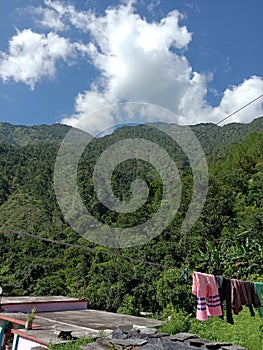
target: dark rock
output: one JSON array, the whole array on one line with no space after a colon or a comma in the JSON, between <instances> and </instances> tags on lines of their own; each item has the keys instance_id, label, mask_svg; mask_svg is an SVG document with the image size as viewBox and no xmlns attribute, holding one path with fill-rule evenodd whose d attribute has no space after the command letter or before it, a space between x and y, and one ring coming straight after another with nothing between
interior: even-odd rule
<instances>
[{"instance_id":1,"label":"dark rock","mask_svg":"<svg viewBox=\"0 0 263 350\"><path fill-rule=\"evenodd\" d=\"M147 344L141 347L141 350L159 350L160 348L156 345L151 344L147 343Z\"/></svg>"},{"instance_id":2,"label":"dark rock","mask_svg":"<svg viewBox=\"0 0 263 350\"><path fill-rule=\"evenodd\" d=\"M207 343L206 346L207 349L213 350L217 350L221 348L221 345L218 343Z\"/></svg>"},{"instance_id":3,"label":"dark rock","mask_svg":"<svg viewBox=\"0 0 263 350\"><path fill-rule=\"evenodd\" d=\"M110 342L111 344L116 345L120 345L125 347L134 346L141 346L147 343L147 340L143 339L138 339L140 338L134 339L135 338L131 338L127 339L111 339Z\"/></svg>"},{"instance_id":4,"label":"dark rock","mask_svg":"<svg viewBox=\"0 0 263 350\"><path fill-rule=\"evenodd\" d=\"M98 343L102 345L107 346L110 344L110 339L106 337L107 338L99 338L95 341Z\"/></svg>"},{"instance_id":5,"label":"dark rock","mask_svg":"<svg viewBox=\"0 0 263 350\"><path fill-rule=\"evenodd\" d=\"M124 339L127 338L127 334L123 333L123 331L119 328L117 328L117 330L116 328L112 334L112 338L120 339Z\"/></svg>"},{"instance_id":6,"label":"dark rock","mask_svg":"<svg viewBox=\"0 0 263 350\"><path fill-rule=\"evenodd\" d=\"M85 350L102 350L114 348L116 350L197 350L197 348L209 350L248 350L239 346L235 346L227 342L222 342L210 341L206 339L201 339L195 334L181 332L171 336L167 333L157 333L157 330L153 328L135 328L130 325L120 326L112 333L111 337L99 338L95 343L91 343L80 349Z\"/></svg>"},{"instance_id":7,"label":"dark rock","mask_svg":"<svg viewBox=\"0 0 263 350\"><path fill-rule=\"evenodd\" d=\"M168 333L155 333L157 334L153 334L149 335L149 338L160 338L170 336L170 334Z\"/></svg>"},{"instance_id":8,"label":"dark rock","mask_svg":"<svg viewBox=\"0 0 263 350\"><path fill-rule=\"evenodd\" d=\"M221 342L211 342L206 344L206 348L209 349L213 350L222 349L222 346L231 346L232 344L233 343Z\"/></svg>"},{"instance_id":9,"label":"dark rock","mask_svg":"<svg viewBox=\"0 0 263 350\"><path fill-rule=\"evenodd\" d=\"M247 348L240 346L235 345L232 345L228 346L223 346L222 349L225 350L247 350Z\"/></svg>"},{"instance_id":10,"label":"dark rock","mask_svg":"<svg viewBox=\"0 0 263 350\"><path fill-rule=\"evenodd\" d=\"M140 332L144 334L150 335L158 333L156 332L158 331L154 328L142 328L144 329L140 329Z\"/></svg>"},{"instance_id":11,"label":"dark rock","mask_svg":"<svg viewBox=\"0 0 263 350\"><path fill-rule=\"evenodd\" d=\"M129 333L135 331L135 327L134 329L133 325L122 325L118 326L118 328L119 329L124 333Z\"/></svg>"},{"instance_id":12,"label":"dark rock","mask_svg":"<svg viewBox=\"0 0 263 350\"><path fill-rule=\"evenodd\" d=\"M140 332L131 326L129 324L128 326L124 325L125 326L119 326L112 334L112 338L121 339L125 339L133 337L134 338L138 337L138 333Z\"/></svg>"},{"instance_id":13,"label":"dark rock","mask_svg":"<svg viewBox=\"0 0 263 350\"><path fill-rule=\"evenodd\" d=\"M148 342L147 346L149 344L155 346L161 347L162 346L162 342L161 338L148 338ZM146 347L144 346L141 348L143 349Z\"/></svg>"},{"instance_id":14,"label":"dark rock","mask_svg":"<svg viewBox=\"0 0 263 350\"><path fill-rule=\"evenodd\" d=\"M140 350L196 350L197 348L186 343L182 342L179 342L171 341L168 336L167 338L165 337L166 338L161 338L149 339L148 343L140 348L142 349ZM155 343L152 343L152 341L155 341ZM151 344L150 342L151 340Z\"/></svg>"},{"instance_id":15,"label":"dark rock","mask_svg":"<svg viewBox=\"0 0 263 350\"><path fill-rule=\"evenodd\" d=\"M83 350L105 350L109 348L105 346L103 346L103 345L96 342L92 342L94 343L89 343L86 345L84 345L80 346L80 349Z\"/></svg>"},{"instance_id":16,"label":"dark rock","mask_svg":"<svg viewBox=\"0 0 263 350\"><path fill-rule=\"evenodd\" d=\"M204 339L197 338L195 339L190 339L189 344L196 347L200 347L208 343L211 343L208 340Z\"/></svg>"},{"instance_id":17,"label":"dark rock","mask_svg":"<svg viewBox=\"0 0 263 350\"><path fill-rule=\"evenodd\" d=\"M183 342L187 340L192 339L198 338L199 337L195 334L187 333L180 332L182 333L178 333L174 335L170 336L170 339L173 341L178 341Z\"/></svg>"}]
</instances>

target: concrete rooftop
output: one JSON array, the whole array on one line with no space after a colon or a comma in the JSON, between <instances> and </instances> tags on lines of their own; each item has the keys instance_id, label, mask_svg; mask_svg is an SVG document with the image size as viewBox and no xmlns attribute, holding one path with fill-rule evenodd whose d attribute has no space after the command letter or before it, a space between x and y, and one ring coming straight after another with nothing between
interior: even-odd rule
<instances>
[{"instance_id":1,"label":"concrete rooftop","mask_svg":"<svg viewBox=\"0 0 263 350\"><path fill-rule=\"evenodd\" d=\"M120 325L137 325L151 327L158 327L163 323L158 320L142 317L131 316L127 315L95 310L86 309L84 310L72 310L68 311L46 312L36 313L34 323L40 326L29 330L26 329L22 326L17 326L15 332L27 338L34 339L40 339L45 343L50 343L55 344L65 342L59 339L58 335L61 330L72 330L72 337L80 337L82 336L95 338L98 337L102 330L105 335L109 334ZM22 313L0 313L1 317L7 316L20 321L26 321L26 314Z\"/></svg>"},{"instance_id":2,"label":"concrete rooftop","mask_svg":"<svg viewBox=\"0 0 263 350\"><path fill-rule=\"evenodd\" d=\"M109 329L113 330L120 325L138 325L152 327L156 326L160 326L162 322L158 320L149 318L132 316L127 315L88 309L83 310L75 310L59 312L42 312L38 314L35 320L38 324L40 319L48 319L53 321L62 322L67 324L90 328L96 330L104 330Z\"/></svg>"},{"instance_id":3,"label":"concrete rooftop","mask_svg":"<svg viewBox=\"0 0 263 350\"><path fill-rule=\"evenodd\" d=\"M84 300L84 299L73 298L64 296L2 296L0 299L1 304L5 304L28 303L32 303L61 302L65 302Z\"/></svg>"}]
</instances>

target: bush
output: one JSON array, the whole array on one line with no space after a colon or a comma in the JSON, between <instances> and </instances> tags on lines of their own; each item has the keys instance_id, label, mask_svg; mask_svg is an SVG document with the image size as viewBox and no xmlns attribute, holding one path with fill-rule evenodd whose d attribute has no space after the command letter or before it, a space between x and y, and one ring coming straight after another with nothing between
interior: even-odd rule
<instances>
[{"instance_id":1,"label":"bush","mask_svg":"<svg viewBox=\"0 0 263 350\"><path fill-rule=\"evenodd\" d=\"M117 309L117 313L120 313L130 315L139 315L139 308L136 304L136 301L134 296L127 294L126 294L122 302L120 307Z\"/></svg>"},{"instance_id":2,"label":"bush","mask_svg":"<svg viewBox=\"0 0 263 350\"><path fill-rule=\"evenodd\" d=\"M176 312L172 312L171 319L165 323L160 327L158 331L160 332L169 333L170 335L175 334L181 332L188 332L190 328L190 315L186 315L184 312L180 311Z\"/></svg>"},{"instance_id":3,"label":"bush","mask_svg":"<svg viewBox=\"0 0 263 350\"><path fill-rule=\"evenodd\" d=\"M93 340L92 338L87 338L83 337L73 342L65 343L63 343L59 345L51 345L49 346L49 350L78 350L80 349L80 345L85 345L94 341Z\"/></svg>"},{"instance_id":4,"label":"bush","mask_svg":"<svg viewBox=\"0 0 263 350\"><path fill-rule=\"evenodd\" d=\"M234 325L230 324L218 317L210 317L207 321L203 322L195 319L191 319L191 326L189 332L197 334L199 337L204 338L211 340L224 342L225 341L230 342L236 345L242 346L250 350L256 350L263 349L263 337L262 339L263 320L256 313L256 317L251 317L248 308L244 308L239 315L233 315L234 321Z\"/></svg>"}]
</instances>

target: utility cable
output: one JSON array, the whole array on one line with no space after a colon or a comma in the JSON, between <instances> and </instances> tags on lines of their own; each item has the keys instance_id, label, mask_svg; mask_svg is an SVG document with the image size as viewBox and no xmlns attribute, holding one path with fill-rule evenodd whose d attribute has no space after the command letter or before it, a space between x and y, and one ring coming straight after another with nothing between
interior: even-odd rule
<instances>
[{"instance_id":1,"label":"utility cable","mask_svg":"<svg viewBox=\"0 0 263 350\"><path fill-rule=\"evenodd\" d=\"M174 269L174 267L166 265L148 261L132 258L133 257L123 255L116 252L112 252L103 250L98 250L98 247L94 248L86 247L81 245L68 243L65 242L38 236L27 232L18 231L4 228L0 228L0 231L21 236L26 236L38 240L67 247L69 247L86 250L90 252L99 252L104 254L117 256L129 260L133 260L134 262L157 267L165 269L172 268ZM201 136L205 135L209 131L214 127L224 121L228 119L235 114L239 112L258 100L263 97L263 93L256 98L247 103L222 119L215 124L209 129L204 132Z\"/></svg>"},{"instance_id":2,"label":"utility cable","mask_svg":"<svg viewBox=\"0 0 263 350\"><path fill-rule=\"evenodd\" d=\"M217 125L226 120L235 114L239 112L253 103L263 97L263 94L260 95L256 98L252 100L235 111L225 117L221 120L214 125Z\"/></svg>"},{"instance_id":3,"label":"utility cable","mask_svg":"<svg viewBox=\"0 0 263 350\"><path fill-rule=\"evenodd\" d=\"M213 125L211 127L204 131L204 133L199 136L203 136L205 135L212 129L217 126L224 121L228 119L237 113L244 109L250 105L263 97L263 94L260 95L246 104L236 110L217 122L218 123L213 123Z\"/></svg>"},{"instance_id":4,"label":"utility cable","mask_svg":"<svg viewBox=\"0 0 263 350\"><path fill-rule=\"evenodd\" d=\"M27 232L8 229L4 228L0 228L0 231L8 233L22 236L26 236L34 239L46 242L63 246L68 247L86 250L90 252L99 252L104 254L116 256L127 259L128 260L132 260L137 263L141 263L161 268L165 269L170 268L174 268L174 267L157 263L142 260L133 258L132 257L123 255L116 252L107 251L100 249L97 246L96 248L86 247L82 245L69 243L52 239L47 238L32 234Z\"/></svg>"}]
</instances>

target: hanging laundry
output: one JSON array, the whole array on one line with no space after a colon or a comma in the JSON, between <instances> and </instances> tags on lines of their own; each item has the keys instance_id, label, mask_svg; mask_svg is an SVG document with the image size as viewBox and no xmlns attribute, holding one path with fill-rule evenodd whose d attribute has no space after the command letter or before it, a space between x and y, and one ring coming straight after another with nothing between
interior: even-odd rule
<instances>
[{"instance_id":1,"label":"hanging laundry","mask_svg":"<svg viewBox=\"0 0 263 350\"><path fill-rule=\"evenodd\" d=\"M193 272L193 279L192 292L197 298L197 305L196 318L203 321L207 320L209 316L222 316L222 311L221 304L218 289L216 283L215 276L213 275L197 272Z\"/></svg>"},{"instance_id":2,"label":"hanging laundry","mask_svg":"<svg viewBox=\"0 0 263 350\"><path fill-rule=\"evenodd\" d=\"M259 298L258 297L254 284L251 282L244 282L245 284L247 295L248 301L248 305L245 305L249 307L250 313L253 317L255 314L252 306L255 306L253 307L257 308L261 307L261 303Z\"/></svg>"},{"instance_id":3,"label":"hanging laundry","mask_svg":"<svg viewBox=\"0 0 263 350\"><path fill-rule=\"evenodd\" d=\"M226 301L226 319L228 323L233 324L234 324L232 313L231 296L231 284L230 280L221 276L215 276L216 282L218 288L220 299L221 304L222 308L222 320L223 318L223 302Z\"/></svg>"},{"instance_id":4,"label":"hanging laundry","mask_svg":"<svg viewBox=\"0 0 263 350\"><path fill-rule=\"evenodd\" d=\"M261 282L255 282L252 284L254 284L256 291L258 297L261 305L262 306L258 308L258 311L260 318L263 318L263 308L262 301L263 287L263 283Z\"/></svg>"},{"instance_id":5,"label":"hanging laundry","mask_svg":"<svg viewBox=\"0 0 263 350\"><path fill-rule=\"evenodd\" d=\"M181 272L180 278L184 277L187 283L189 278L188 275L188 268L185 268L182 273Z\"/></svg>"},{"instance_id":6,"label":"hanging laundry","mask_svg":"<svg viewBox=\"0 0 263 350\"><path fill-rule=\"evenodd\" d=\"M232 288L231 299L232 307L234 314L238 315L239 313L243 308L243 306L245 306L249 307L250 312L251 316L255 316L255 314L252 305L256 308L260 307L261 305L254 286L252 282L246 282L235 279L231 279L231 290Z\"/></svg>"}]
</instances>

